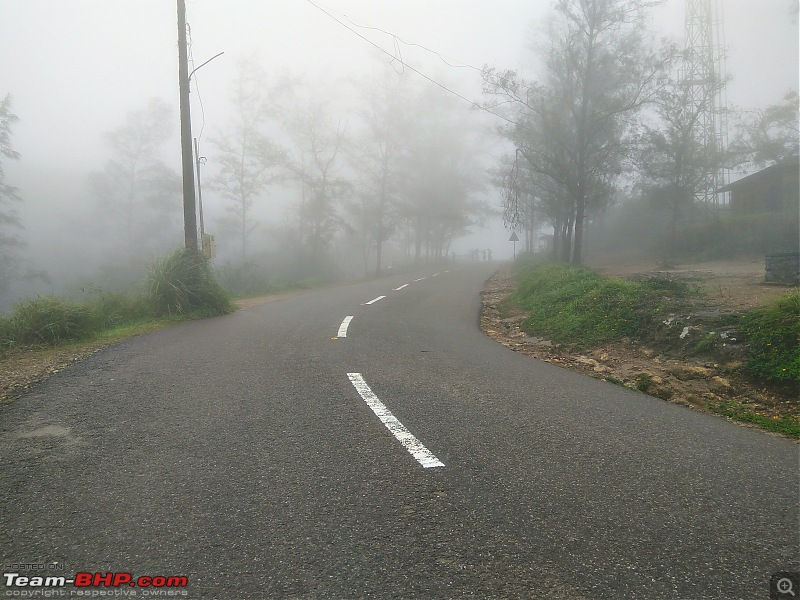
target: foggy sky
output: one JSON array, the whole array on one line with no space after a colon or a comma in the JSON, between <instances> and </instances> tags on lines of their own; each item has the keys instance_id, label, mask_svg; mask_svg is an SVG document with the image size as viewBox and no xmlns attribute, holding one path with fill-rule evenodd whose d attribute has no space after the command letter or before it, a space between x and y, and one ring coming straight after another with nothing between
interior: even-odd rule
<instances>
[{"instance_id":1,"label":"foggy sky","mask_svg":"<svg viewBox=\"0 0 800 600\"><path fill-rule=\"evenodd\" d=\"M15 112L21 117L14 130L14 143L26 161L90 167L103 157L100 133L118 126L126 112L140 108L150 97L157 96L177 105L176 7L173 0L69 0L0 0L0 94L13 93ZM226 53L196 74L206 115L206 132L227 122L227 96L238 57L257 53L268 70L335 76L372 69L374 49L303 0L187 0L187 13L192 32L194 58L197 65L221 51ZM504 68L524 65L531 22L541 21L551 5L549 0L325 0L320 5L357 23L383 28L410 42L420 43L453 59L479 67L488 64ZM729 103L744 107L777 103L786 90L798 87L798 27L788 15L792 0L724 0L730 71L734 78L728 89ZM449 68L434 55L415 48L402 47L403 59L432 76L464 81L457 88L478 98L478 74L470 70ZM652 23L654 32L681 37L684 0L668 0ZM393 53L392 38L378 32L359 28L359 32ZM196 90L192 98L196 133L200 125Z\"/></svg>"},{"instance_id":2,"label":"foggy sky","mask_svg":"<svg viewBox=\"0 0 800 600\"><path fill-rule=\"evenodd\" d=\"M21 120L14 125L12 141L26 168L39 166L76 172L101 169L107 157L101 133L119 127L126 113L140 109L154 96L178 106L176 8L175 0L0 0L0 97L12 93L14 110ZM258 55L268 73L287 71L330 80L356 73L374 72L376 50L304 0L186 0L195 66L223 50L225 54L197 72L192 93L194 133L206 140L229 121L229 92L239 57ZM355 24L386 29L408 42L424 45L453 60L478 67L523 68L530 65L529 39L551 8L551 0L324 0L316 2L343 20L349 19ZM777 103L788 89L798 87L798 26L789 13L793 0L724 0L729 73L734 77L728 88L729 104L747 108ZM447 66L440 58L419 48L401 45L402 60L480 102L480 77L474 70ZM682 39L684 0L667 0L652 21L653 35ZM394 43L389 35L350 25L394 55ZM25 199L25 182L15 181L15 164L6 164L10 184L19 186ZM178 125L176 121L174 155L166 160L175 168L179 167Z\"/></svg>"}]
</instances>

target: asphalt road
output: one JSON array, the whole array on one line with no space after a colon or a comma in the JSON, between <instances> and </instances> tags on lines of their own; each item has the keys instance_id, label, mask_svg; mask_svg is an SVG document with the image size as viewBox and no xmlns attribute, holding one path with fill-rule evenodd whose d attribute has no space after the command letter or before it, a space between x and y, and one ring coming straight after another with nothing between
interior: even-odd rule
<instances>
[{"instance_id":1,"label":"asphalt road","mask_svg":"<svg viewBox=\"0 0 800 600\"><path fill-rule=\"evenodd\" d=\"M478 330L479 292L491 269L485 265L434 270L299 294L219 318L189 323L120 343L70 367L0 410L0 549L5 573L72 576L78 572L127 572L135 576L187 576L186 597L225 600L287 598L571 598L676 599L769 598L769 577L777 570L800 570L799 454L797 444L518 355L486 337ZM102 592L139 597L169 590L124 586L117 588L66 588L65 593ZM46 569L20 570L20 562L53 565ZM9 586L4 594L37 589Z\"/></svg>"}]
</instances>

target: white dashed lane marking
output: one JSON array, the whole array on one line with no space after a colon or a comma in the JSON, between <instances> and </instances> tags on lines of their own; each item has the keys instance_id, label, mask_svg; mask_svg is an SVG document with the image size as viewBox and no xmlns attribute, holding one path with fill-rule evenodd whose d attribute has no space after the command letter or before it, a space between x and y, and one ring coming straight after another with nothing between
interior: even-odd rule
<instances>
[{"instance_id":1,"label":"white dashed lane marking","mask_svg":"<svg viewBox=\"0 0 800 600\"><path fill-rule=\"evenodd\" d=\"M346 337L348 328L351 321L354 317L352 316L346 316L342 322L339 328L337 335L340 338Z\"/></svg>"},{"instance_id":2,"label":"white dashed lane marking","mask_svg":"<svg viewBox=\"0 0 800 600\"><path fill-rule=\"evenodd\" d=\"M365 303L365 305L371 305L385 298L387 296L381 295L383 296L379 296L370 301Z\"/></svg>"},{"instance_id":3,"label":"white dashed lane marking","mask_svg":"<svg viewBox=\"0 0 800 600\"><path fill-rule=\"evenodd\" d=\"M364 380L360 373L348 373L349 378L355 388L367 404L394 436L417 461L425 468L445 467L445 465L418 440L389 410L377 397Z\"/></svg>"}]
</instances>

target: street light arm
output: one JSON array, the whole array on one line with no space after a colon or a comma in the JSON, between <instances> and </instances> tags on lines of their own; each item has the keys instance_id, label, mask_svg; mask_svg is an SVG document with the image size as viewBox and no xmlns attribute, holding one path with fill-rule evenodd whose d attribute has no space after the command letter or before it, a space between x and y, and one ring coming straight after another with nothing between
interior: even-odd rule
<instances>
[{"instance_id":1,"label":"street light arm","mask_svg":"<svg viewBox=\"0 0 800 600\"><path fill-rule=\"evenodd\" d=\"M191 78L194 73L201 68L216 58L224 54L224 52L220 52L200 65L190 72L188 77L189 83L191 80Z\"/></svg>"}]
</instances>

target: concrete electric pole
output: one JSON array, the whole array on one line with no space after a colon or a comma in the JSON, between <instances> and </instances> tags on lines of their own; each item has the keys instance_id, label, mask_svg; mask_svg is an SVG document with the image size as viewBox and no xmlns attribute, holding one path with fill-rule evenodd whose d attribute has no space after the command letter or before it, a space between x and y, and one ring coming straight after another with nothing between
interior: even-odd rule
<instances>
[{"instance_id":1,"label":"concrete electric pole","mask_svg":"<svg viewBox=\"0 0 800 600\"><path fill-rule=\"evenodd\" d=\"M177 0L178 22L180 114L181 129L182 169L184 215L185 248L198 251L197 226L194 180L194 161L192 149L192 141L189 90L188 56L186 32L186 15L185 0Z\"/></svg>"}]
</instances>

